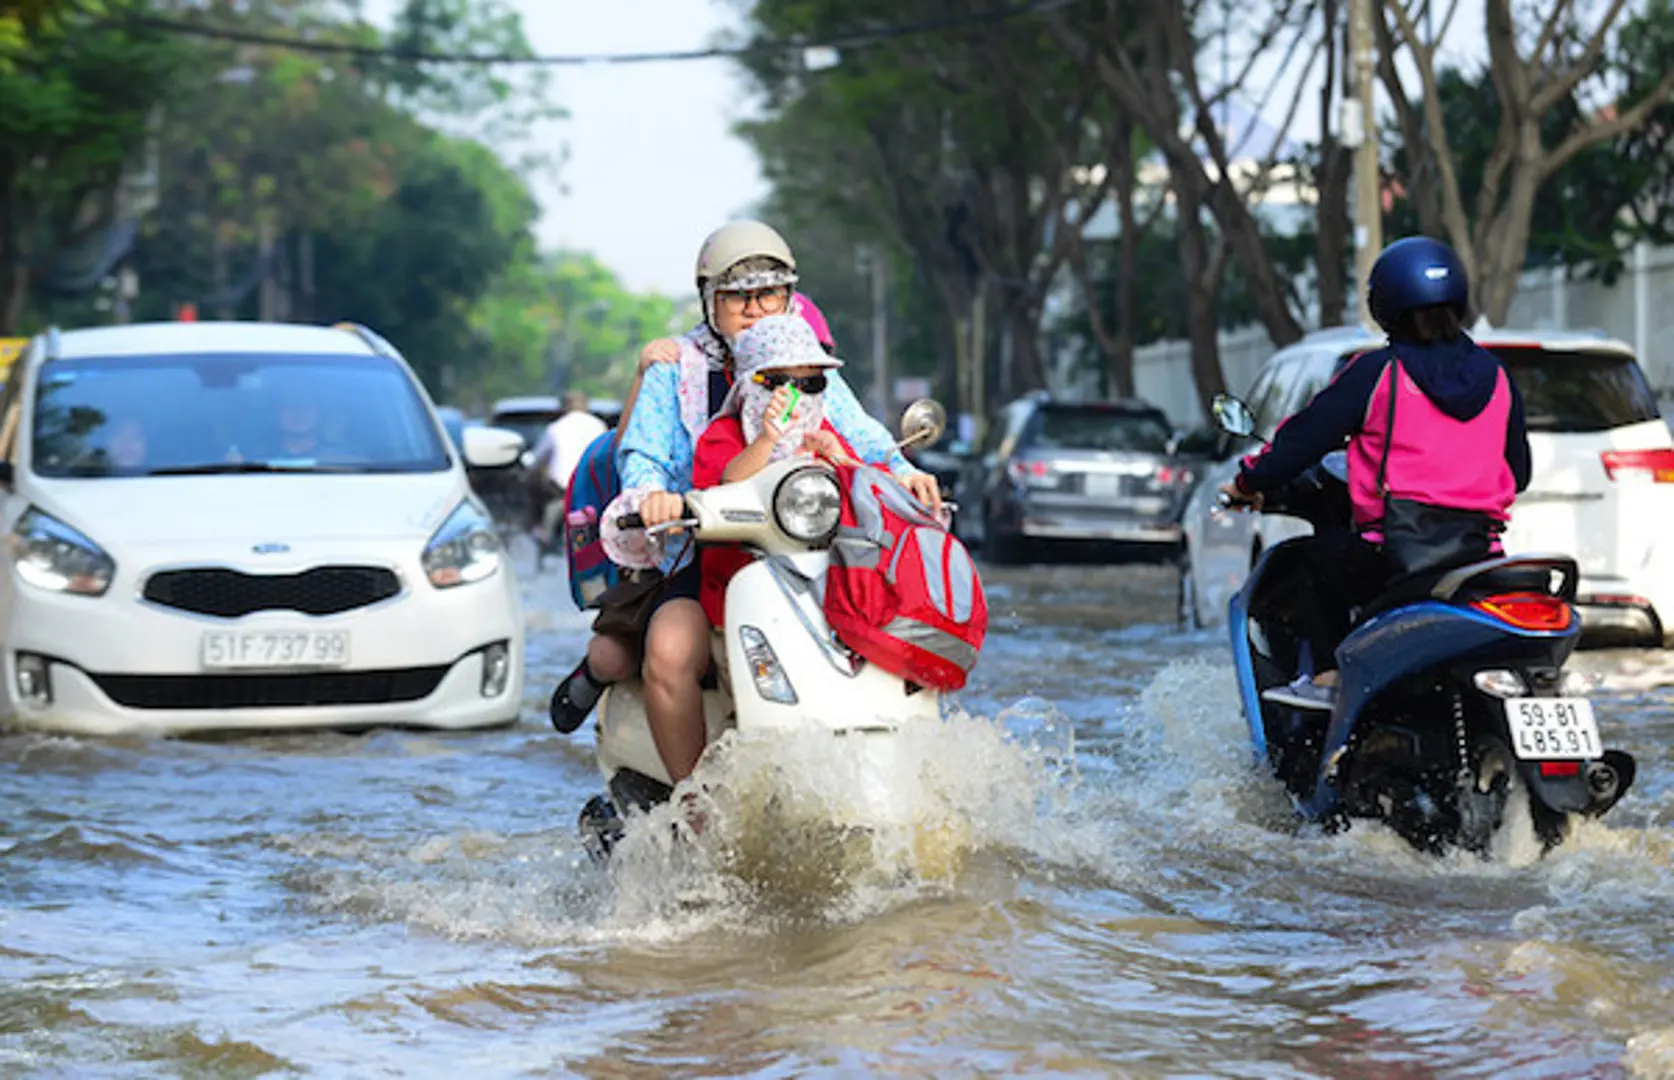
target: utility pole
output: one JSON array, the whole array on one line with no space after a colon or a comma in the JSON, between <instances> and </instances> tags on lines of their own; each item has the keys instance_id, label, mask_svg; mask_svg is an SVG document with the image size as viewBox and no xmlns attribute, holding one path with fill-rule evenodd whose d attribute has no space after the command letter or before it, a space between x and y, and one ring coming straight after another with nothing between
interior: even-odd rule
<instances>
[{"instance_id":1,"label":"utility pole","mask_svg":"<svg viewBox=\"0 0 1674 1080\"><path fill-rule=\"evenodd\" d=\"M1359 141L1354 143L1354 235L1356 247L1356 272L1355 291L1362 322L1369 327L1373 324L1367 304L1367 283L1372 265L1382 247L1382 217L1379 151L1374 97L1376 54L1374 19L1378 17L1375 6L1381 0L1350 0L1350 41L1352 57L1353 101L1344 100L1345 121L1344 132Z\"/></svg>"},{"instance_id":2,"label":"utility pole","mask_svg":"<svg viewBox=\"0 0 1674 1080\"><path fill-rule=\"evenodd\" d=\"M871 323L874 393L880 416L892 416L895 405L892 395L888 359L887 269L881 248L874 246L868 251L871 274L872 310Z\"/></svg>"}]
</instances>

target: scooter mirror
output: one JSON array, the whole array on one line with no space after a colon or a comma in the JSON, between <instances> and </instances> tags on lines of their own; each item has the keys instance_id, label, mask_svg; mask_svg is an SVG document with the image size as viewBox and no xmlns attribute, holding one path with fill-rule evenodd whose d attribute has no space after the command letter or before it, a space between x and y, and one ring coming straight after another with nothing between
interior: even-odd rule
<instances>
[{"instance_id":1,"label":"scooter mirror","mask_svg":"<svg viewBox=\"0 0 1674 1080\"><path fill-rule=\"evenodd\" d=\"M1255 432L1255 421L1253 415L1247 405L1239 399L1225 394L1219 394L1212 400L1212 411L1217 425L1224 431L1230 434L1243 437L1253 436Z\"/></svg>"},{"instance_id":2,"label":"scooter mirror","mask_svg":"<svg viewBox=\"0 0 1674 1080\"><path fill-rule=\"evenodd\" d=\"M926 398L915 401L904 410L900 426L901 434L900 447L934 443L945 431L947 419L945 409L935 400Z\"/></svg>"}]
</instances>

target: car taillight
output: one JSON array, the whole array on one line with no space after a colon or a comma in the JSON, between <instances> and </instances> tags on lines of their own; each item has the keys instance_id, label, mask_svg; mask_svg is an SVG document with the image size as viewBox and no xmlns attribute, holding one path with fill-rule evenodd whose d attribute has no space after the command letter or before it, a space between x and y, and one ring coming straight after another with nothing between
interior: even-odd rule
<instances>
[{"instance_id":1,"label":"car taillight","mask_svg":"<svg viewBox=\"0 0 1674 1080\"><path fill-rule=\"evenodd\" d=\"M1007 473L1014 482L1027 484L1031 486L1051 486L1053 482L1051 478L1052 470L1050 464L1045 461L1027 461L1014 459L1007 465Z\"/></svg>"},{"instance_id":2,"label":"car taillight","mask_svg":"<svg viewBox=\"0 0 1674 1080\"><path fill-rule=\"evenodd\" d=\"M1470 606L1519 629L1534 631L1560 631L1568 628L1573 618L1573 611L1567 602L1557 597L1535 593L1510 593L1491 596L1471 602Z\"/></svg>"},{"instance_id":3,"label":"car taillight","mask_svg":"<svg viewBox=\"0 0 1674 1080\"><path fill-rule=\"evenodd\" d=\"M1674 449L1606 451L1600 455L1607 477L1613 481L1629 480L1642 482L1674 483Z\"/></svg>"},{"instance_id":4,"label":"car taillight","mask_svg":"<svg viewBox=\"0 0 1674 1080\"><path fill-rule=\"evenodd\" d=\"M1185 470L1165 465L1160 465L1156 468L1155 475L1156 483L1160 486L1169 486L1179 482L1183 482L1187 474Z\"/></svg>"}]
</instances>

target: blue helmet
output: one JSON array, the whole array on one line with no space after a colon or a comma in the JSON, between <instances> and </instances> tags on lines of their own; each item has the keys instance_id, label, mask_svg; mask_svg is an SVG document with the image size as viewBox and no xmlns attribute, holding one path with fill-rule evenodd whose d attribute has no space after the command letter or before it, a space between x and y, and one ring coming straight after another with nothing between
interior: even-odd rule
<instances>
[{"instance_id":1,"label":"blue helmet","mask_svg":"<svg viewBox=\"0 0 1674 1080\"><path fill-rule=\"evenodd\" d=\"M1448 245L1427 236L1403 238L1388 245L1374 263L1369 276L1368 306L1375 321L1386 330L1404 313L1424 307L1447 306L1452 308L1462 321L1468 316L1469 281L1461 260Z\"/></svg>"}]
</instances>

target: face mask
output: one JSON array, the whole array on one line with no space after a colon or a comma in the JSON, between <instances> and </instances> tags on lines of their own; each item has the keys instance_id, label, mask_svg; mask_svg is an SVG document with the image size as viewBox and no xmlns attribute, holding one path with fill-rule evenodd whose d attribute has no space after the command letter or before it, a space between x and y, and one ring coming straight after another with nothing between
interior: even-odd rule
<instances>
[{"instance_id":1,"label":"face mask","mask_svg":"<svg viewBox=\"0 0 1674 1080\"><path fill-rule=\"evenodd\" d=\"M823 419L823 396L803 394L798 404L796 414L773 449L769 461L778 461L790 456L798 451L806 434L820 429ZM741 419L747 444L753 443L763 432L769 402L774 394L773 389L751 382L744 384L741 408Z\"/></svg>"}]
</instances>

